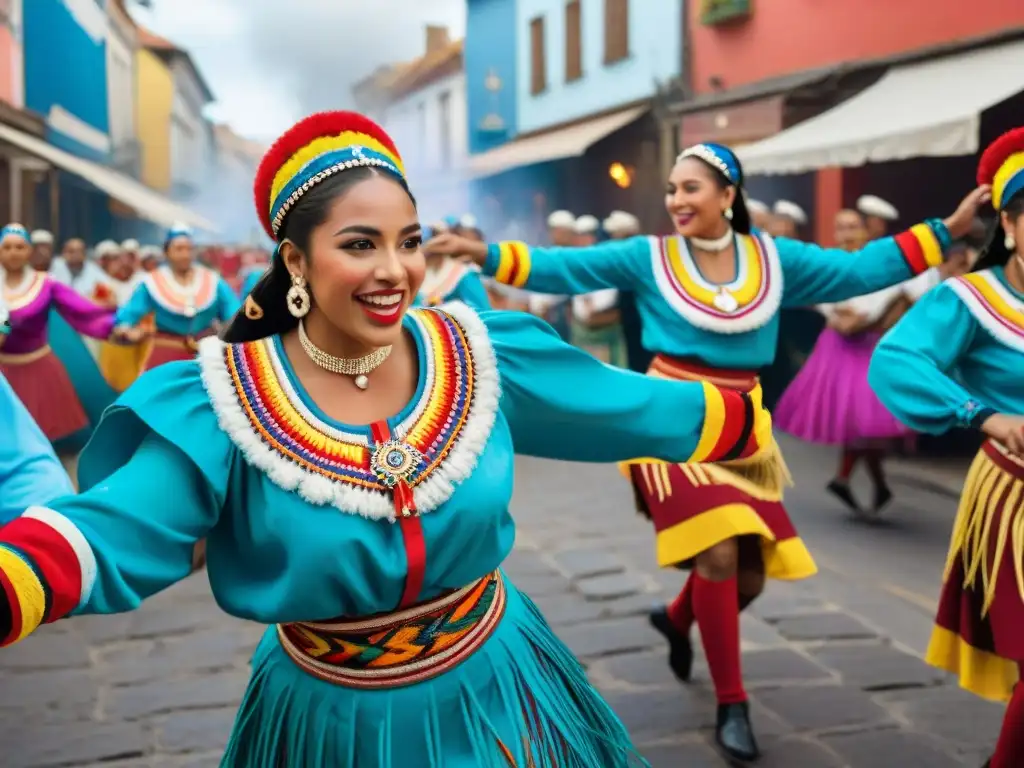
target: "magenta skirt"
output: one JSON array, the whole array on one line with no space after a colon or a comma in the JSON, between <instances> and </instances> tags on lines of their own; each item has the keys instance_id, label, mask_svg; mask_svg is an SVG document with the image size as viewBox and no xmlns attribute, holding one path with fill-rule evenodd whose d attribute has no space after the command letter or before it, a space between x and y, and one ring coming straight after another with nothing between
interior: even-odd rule
<instances>
[{"instance_id":1,"label":"magenta skirt","mask_svg":"<svg viewBox=\"0 0 1024 768\"><path fill-rule=\"evenodd\" d=\"M832 445L847 445L858 441L901 437L911 434L911 430L899 422L882 404L869 386L867 373L872 353L880 337L879 333L867 333L846 337L827 327L820 335L808 360L781 397L773 413L773 424L780 431L808 442Z\"/></svg>"}]
</instances>

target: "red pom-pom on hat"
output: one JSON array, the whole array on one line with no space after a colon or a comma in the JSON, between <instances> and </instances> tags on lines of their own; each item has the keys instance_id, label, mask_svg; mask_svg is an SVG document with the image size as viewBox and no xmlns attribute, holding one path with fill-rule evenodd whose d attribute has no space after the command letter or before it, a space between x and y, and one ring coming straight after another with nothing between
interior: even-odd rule
<instances>
[{"instance_id":1,"label":"red pom-pom on hat","mask_svg":"<svg viewBox=\"0 0 1024 768\"><path fill-rule=\"evenodd\" d=\"M1024 151L1024 127L1019 127L1006 132L988 146L982 155L979 164L977 174L977 181L978 185L987 184L992 184L996 174L1008 158L1012 155Z\"/></svg>"},{"instance_id":2,"label":"red pom-pom on hat","mask_svg":"<svg viewBox=\"0 0 1024 768\"><path fill-rule=\"evenodd\" d=\"M401 158L390 137L378 124L361 114L347 111L333 111L313 114L300 121L278 138L266 152L257 170L254 183L254 195L258 216L266 232L272 239L276 239L271 223L270 211L271 201L270 196L274 178L281 167L301 149L316 139L327 136L336 136L347 131L362 133L378 141L396 157Z\"/></svg>"}]
</instances>

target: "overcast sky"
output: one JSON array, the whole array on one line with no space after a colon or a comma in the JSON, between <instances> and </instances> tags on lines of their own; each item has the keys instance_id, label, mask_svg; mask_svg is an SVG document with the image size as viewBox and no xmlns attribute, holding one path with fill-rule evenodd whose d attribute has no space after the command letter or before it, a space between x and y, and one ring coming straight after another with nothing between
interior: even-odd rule
<instances>
[{"instance_id":1,"label":"overcast sky","mask_svg":"<svg viewBox=\"0 0 1024 768\"><path fill-rule=\"evenodd\" d=\"M448 25L454 38L464 35L465 0L152 0L153 11L132 10L139 22L190 51L218 100L209 116L230 123L239 133L261 140L272 139L302 115L324 109L352 107L349 86L383 63L409 60L424 53L424 26L429 23Z\"/></svg>"}]
</instances>

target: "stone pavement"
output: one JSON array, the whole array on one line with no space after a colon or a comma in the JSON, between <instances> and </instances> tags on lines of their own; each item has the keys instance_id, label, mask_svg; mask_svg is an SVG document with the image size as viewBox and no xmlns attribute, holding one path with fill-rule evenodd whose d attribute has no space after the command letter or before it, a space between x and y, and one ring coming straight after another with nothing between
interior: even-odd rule
<instances>
[{"instance_id":1,"label":"stone pavement","mask_svg":"<svg viewBox=\"0 0 1024 768\"><path fill-rule=\"evenodd\" d=\"M0 651L0 768L87 766L110 768L201 768L216 766L247 676L247 660L263 628L221 615L201 574L162 594L130 615L78 618L48 627L23 644ZM631 511L631 492L614 468L519 460L514 511L520 527L517 547L507 563L508 575L538 603L559 634L579 656L654 768L724 766L710 747L714 708L706 668L698 661L694 684L678 685L667 669L664 644L645 622L647 608L679 591L684 574L654 569L650 526ZM962 692L886 635L885 629L839 605L828 577L789 585L774 585L743 619L744 669L765 756L761 768L947 768L980 766L995 739L1003 709Z\"/></svg>"}]
</instances>

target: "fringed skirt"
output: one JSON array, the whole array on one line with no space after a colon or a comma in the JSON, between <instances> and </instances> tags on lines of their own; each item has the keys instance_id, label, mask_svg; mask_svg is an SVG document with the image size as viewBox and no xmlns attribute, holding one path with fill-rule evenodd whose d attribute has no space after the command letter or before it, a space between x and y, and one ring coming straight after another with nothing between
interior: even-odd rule
<instances>
[{"instance_id":1,"label":"fringed skirt","mask_svg":"<svg viewBox=\"0 0 1024 768\"><path fill-rule=\"evenodd\" d=\"M582 666L555 636L533 603L496 572L469 587L409 610L356 622L282 625L267 632L253 657L253 674L222 763L223 768L623 768L648 765L633 749L624 727L588 681Z\"/></svg>"},{"instance_id":2,"label":"fringed skirt","mask_svg":"<svg viewBox=\"0 0 1024 768\"><path fill-rule=\"evenodd\" d=\"M958 675L961 686L982 697L996 701L1007 701L1018 678L1018 662L1024 662L1024 461L1010 455L994 441L988 441L982 446L968 473L953 531L936 620L926 658L929 663Z\"/></svg>"},{"instance_id":3,"label":"fringed skirt","mask_svg":"<svg viewBox=\"0 0 1024 768\"><path fill-rule=\"evenodd\" d=\"M774 444L771 449L751 459L713 464L670 464L643 459L625 463L621 467L632 482L639 511L651 520L656 530L656 555L659 566L690 568L696 555L728 539L748 537L760 544L760 548L741 547L741 559L750 552L758 556L768 577L787 580L803 579L815 574L817 569L812 557L797 533L782 502L783 490L792 482L778 446ZM702 381L750 393L757 407L761 401L760 383L754 373L709 369L688 362L659 355L654 360L647 375L676 380ZM740 562L741 569L755 564Z\"/></svg>"},{"instance_id":4,"label":"fringed skirt","mask_svg":"<svg viewBox=\"0 0 1024 768\"><path fill-rule=\"evenodd\" d=\"M89 421L65 367L48 345L32 352L23 354L5 354L0 351L0 371L49 441L54 442L83 430L89 425Z\"/></svg>"}]
</instances>

